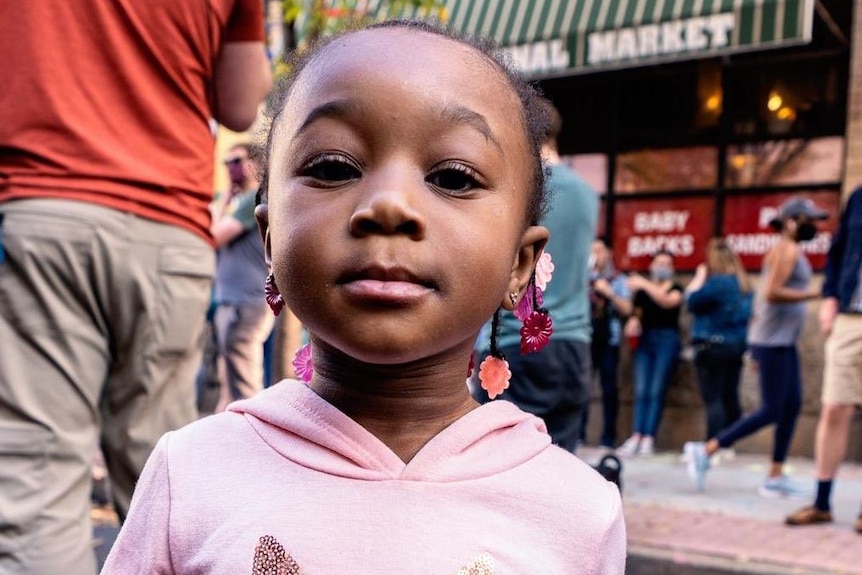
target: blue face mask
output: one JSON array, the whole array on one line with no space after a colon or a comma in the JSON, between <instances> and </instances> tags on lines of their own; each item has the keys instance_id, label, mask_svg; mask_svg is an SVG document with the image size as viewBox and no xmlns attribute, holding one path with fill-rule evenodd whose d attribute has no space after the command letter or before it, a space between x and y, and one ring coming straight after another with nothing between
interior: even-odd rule
<instances>
[{"instance_id":1,"label":"blue face mask","mask_svg":"<svg viewBox=\"0 0 862 575\"><path fill-rule=\"evenodd\" d=\"M658 267L651 270L651 276L654 281L660 282L672 279L673 275L673 271L671 268L663 267Z\"/></svg>"}]
</instances>

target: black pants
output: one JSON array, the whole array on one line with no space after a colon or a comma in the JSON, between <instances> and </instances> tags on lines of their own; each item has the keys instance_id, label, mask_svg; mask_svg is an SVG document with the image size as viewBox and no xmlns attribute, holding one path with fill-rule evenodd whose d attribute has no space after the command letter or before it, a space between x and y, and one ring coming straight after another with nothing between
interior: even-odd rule
<instances>
[{"instance_id":1,"label":"black pants","mask_svg":"<svg viewBox=\"0 0 862 575\"><path fill-rule=\"evenodd\" d=\"M511 401L525 411L541 417L545 422L554 443L574 453L579 439L582 419L587 405L591 370L590 347L588 343L573 341L556 341L552 339L546 348L535 354L521 355L518 347L507 348L500 350L506 355L512 374L509 387L500 398Z\"/></svg>"},{"instance_id":2,"label":"black pants","mask_svg":"<svg viewBox=\"0 0 862 575\"><path fill-rule=\"evenodd\" d=\"M604 447L612 448L616 446L617 434L617 422L619 409L618 370L620 350L619 345L607 345L597 349L593 348L591 358L593 370L597 372L601 390L602 410L603 415L602 430L600 444ZM586 432L588 424L590 410L589 403L585 410L580 435L581 441L586 441Z\"/></svg>"},{"instance_id":3,"label":"black pants","mask_svg":"<svg viewBox=\"0 0 862 575\"><path fill-rule=\"evenodd\" d=\"M741 409L738 391L742 366L742 358L746 347L742 344L709 343L711 344L696 344L697 351L695 361L700 389L707 413L707 439L716 437L720 431L737 421L741 414Z\"/></svg>"},{"instance_id":4,"label":"black pants","mask_svg":"<svg viewBox=\"0 0 862 575\"><path fill-rule=\"evenodd\" d=\"M800 364L796 346L768 347L751 345L752 358L757 362L761 389L761 407L742 418L718 434L717 438L721 447L729 447L737 441L754 433L767 425L775 424L775 442L772 458L772 462L784 462L789 450L801 405L801 387Z\"/></svg>"}]
</instances>

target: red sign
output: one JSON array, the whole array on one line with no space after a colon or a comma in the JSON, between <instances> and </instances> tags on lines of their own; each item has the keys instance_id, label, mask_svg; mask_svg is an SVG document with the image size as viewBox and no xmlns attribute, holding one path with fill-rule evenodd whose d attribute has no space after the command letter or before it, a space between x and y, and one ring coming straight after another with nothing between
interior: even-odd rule
<instances>
[{"instance_id":1,"label":"red sign","mask_svg":"<svg viewBox=\"0 0 862 575\"><path fill-rule=\"evenodd\" d=\"M830 219L818 223L818 234L813 240L801 244L813 267L818 270L825 267L826 258L838 220L840 205L839 192L827 191L806 193L783 193L731 196L726 198L725 203L723 231L728 244L740 257L747 270L760 270L763 257L767 252L779 239L779 235L769 226L769 222L777 215L779 206L786 200L795 196L809 197L820 208L830 213Z\"/></svg>"},{"instance_id":2,"label":"red sign","mask_svg":"<svg viewBox=\"0 0 862 575\"><path fill-rule=\"evenodd\" d=\"M622 271L646 271L653 256L657 251L663 250L674 254L675 266L678 270L692 270L703 261L705 247L712 234L716 201L710 197L698 198L622 199L616 202L613 235L614 256Z\"/></svg>"}]
</instances>

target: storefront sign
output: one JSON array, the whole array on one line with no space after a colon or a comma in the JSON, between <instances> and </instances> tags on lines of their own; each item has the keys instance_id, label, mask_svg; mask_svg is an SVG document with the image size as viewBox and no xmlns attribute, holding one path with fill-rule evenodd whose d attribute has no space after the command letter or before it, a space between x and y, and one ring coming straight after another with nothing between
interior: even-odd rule
<instances>
[{"instance_id":1,"label":"storefront sign","mask_svg":"<svg viewBox=\"0 0 862 575\"><path fill-rule=\"evenodd\" d=\"M462 33L490 37L506 49L522 72L531 77L549 77L615 67L635 66L684 59L706 57L806 43L811 40L816 0L714 0L710 2L687 0L441 0L449 25ZM410 7L403 16L415 15L415 9Z\"/></svg>"},{"instance_id":2,"label":"storefront sign","mask_svg":"<svg viewBox=\"0 0 862 575\"><path fill-rule=\"evenodd\" d=\"M567 69L572 65L570 53L566 48L563 39L556 39L509 47L505 49L519 70L527 74L543 74Z\"/></svg>"},{"instance_id":3,"label":"storefront sign","mask_svg":"<svg viewBox=\"0 0 862 575\"><path fill-rule=\"evenodd\" d=\"M779 235L769 226L769 222L778 215L778 207L786 200L796 195L803 195L811 199L821 208L834 215L827 220L818 223L819 232L813 240L801 244L814 269L821 269L825 266L826 258L837 223L839 211L839 194L835 192L815 192L802 194L780 194L731 196L726 199L724 219L724 235L729 245L740 257L747 270L760 270L763 257L779 239Z\"/></svg>"},{"instance_id":4,"label":"storefront sign","mask_svg":"<svg viewBox=\"0 0 862 575\"><path fill-rule=\"evenodd\" d=\"M617 63L622 61L720 49L727 46L736 22L735 14L730 12L653 24L592 33L588 35L587 65L596 65Z\"/></svg>"},{"instance_id":5,"label":"storefront sign","mask_svg":"<svg viewBox=\"0 0 862 575\"><path fill-rule=\"evenodd\" d=\"M703 260L703 251L712 231L715 203L712 198L671 198L658 200L621 200L617 202L613 234L614 250L621 269L628 271L646 271L654 253L664 250L674 254L677 269L692 270Z\"/></svg>"},{"instance_id":6,"label":"storefront sign","mask_svg":"<svg viewBox=\"0 0 862 575\"><path fill-rule=\"evenodd\" d=\"M736 21L735 13L729 12L626 28L594 32L587 35L586 65L590 66L611 65L626 61L716 50L727 47ZM574 67L571 53L564 39L552 39L507 47L505 51L511 56L518 69L527 75L546 74Z\"/></svg>"}]
</instances>

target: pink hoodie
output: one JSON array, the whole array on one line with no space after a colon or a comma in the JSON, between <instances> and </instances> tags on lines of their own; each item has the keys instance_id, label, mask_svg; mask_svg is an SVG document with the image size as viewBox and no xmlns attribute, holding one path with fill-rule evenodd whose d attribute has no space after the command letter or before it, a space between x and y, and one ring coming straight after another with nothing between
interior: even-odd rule
<instances>
[{"instance_id":1,"label":"pink hoodie","mask_svg":"<svg viewBox=\"0 0 862 575\"><path fill-rule=\"evenodd\" d=\"M166 435L153 452L137 487L129 514L104 568L103 574L345 575L351 573L366 575L526 575L623 574L625 565L625 530L618 490L576 457L552 445L542 422L507 402L495 401L474 410L436 436L407 464L367 431L298 381L286 380L252 399L234 403L228 410Z\"/></svg>"}]
</instances>

